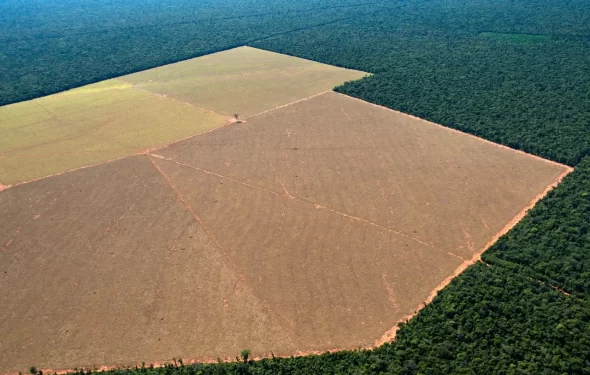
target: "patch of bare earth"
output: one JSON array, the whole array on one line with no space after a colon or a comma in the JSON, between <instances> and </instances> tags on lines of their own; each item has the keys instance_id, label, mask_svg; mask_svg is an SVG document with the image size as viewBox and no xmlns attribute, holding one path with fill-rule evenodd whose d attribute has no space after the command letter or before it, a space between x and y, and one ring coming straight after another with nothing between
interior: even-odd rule
<instances>
[{"instance_id":1,"label":"patch of bare earth","mask_svg":"<svg viewBox=\"0 0 590 375\"><path fill-rule=\"evenodd\" d=\"M32 365L54 369L111 364L125 365L143 361L167 360L175 356L229 356L256 342L265 343L264 347L287 346L290 341L248 288L240 288L241 279L209 236L196 222L146 156L138 156L4 190L0 196L1 223L0 228L0 299L3 307L0 313L0 372L24 371Z\"/></svg>"},{"instance_id":2,"label":"patch of bare earth","mask_svg":"<svg viewBox=\"0 0 590 375\"><path fill-rule=\"evenodd\" d=\"M205 359L236 356L242 348L251 348L254 355L279 355L376 345L403 318L411 315L513 223L556 181L569 171L566 167L498 146L464 134L335 93L326 93L177 143L158 151L9 188L0 194L0 302L0 372L24 370L31 365L51 369L158 361L175 357Z\"/></svg>"}]
</instances>

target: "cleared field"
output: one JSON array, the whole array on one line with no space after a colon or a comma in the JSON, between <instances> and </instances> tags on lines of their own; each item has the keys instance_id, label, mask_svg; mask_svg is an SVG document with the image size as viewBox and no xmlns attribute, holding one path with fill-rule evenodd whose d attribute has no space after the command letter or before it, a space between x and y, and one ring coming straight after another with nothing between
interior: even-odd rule
<instances>
[{"instance_id":1,"label":"cleared field","mask_svg":"<svg viewBox=\"0 0 590 375\"><path fill-rule=\"evenodd\" d=\"M291 353L374 345L401 319L414 312L441 283L464 265L568 168L501 147L426 122L335 93L327 93L166 147L157 151L13 187L0 193L0 302L0 372L26 370L30 365L53 369L110 364L131 364L167 360L173 357L211 359L236 356L242 348L251 348L254 355Z\"/></svg>"},{"instance_id":2,"label":"cleared field","mask_svg":"<svg viewBox=\"0 0 590 375\"><path fill-rule=\"evenodd\" d=\"M237 288L240 278L205 232L200 228L146 156L141 155L11 188L0 193L0 277L2 309L0 313L0 372L25 370L32 365L55 368L85 365L90 367L106 363L128 364L138 361L164 360L179 355L233 355L254 342L271 349L277 346L287 347L289 340L278 325L270 319L261 303L248 288Z\"/></svg>"},{"instance_id":3,"label":"cleared field","mask_svg":"<svg viewBox=\"0 0 590 375\"><path fill-rule=\"evenodd\" d=\"M257 354L290 354L299 350L320 350L352 345L370 345L399 318L399 311L411 311L459 260L430 252L430 248L302 202L239 184L168 161L141 155L15 187L0 194L2 224L0 261L2 274L0 325L0 371L26 370L32 363L47 369L160 360L173 357L194 358L232 357L247 346ZM398 250L412 248L412 254Z\"/></svg>"},{"instance_id":4,"label":"cleared field","mask_svg":"<svg viewBox=\"0 0 590 375\"><path fill-rule=\"evenodd\" d=\"M134 89L130 84L113 79L69 91L21 103L0 107L0 183L10 185L101 162L138 153L149 148L159 146L225 124L228 118L203 109L161 97L148 92Z\"/></svg>"},{"instance_id":5,"label":"cleared field","mask_svg":"<svg viewBox=\"0 0 590 375\"><path fill-rule=\"evenodd\" d=\"M175 144L157 152L164 157L189 164L198 159L198 167L280 193L294 196L401 232L405 235L417 238L443 252L450 252L463 258L469 258L558 177L569 169L564 166L493 144L410 116L332 92L249 119L246 123Z\"/></svg>"},{"instance_id":6,"label":"cleared field","mask_svg":"<svg viewBox=\"0 0 590 375\"><path fill-rule=\"evenodd\" d=\"M231 122L234 113L239 113L242 118L321 93L347 81L364 77L366 73L336 67L248 47L233 49L105 81L26 102L0 107L0 187L24 182L69 170L139 153Z\"/></svg>"},{"instance_id":7,"label":"cleared field","mask_svg":"<svg viewBox=\"0 0 590 375\"><path fill-rule=\"evenodd\" d=\"M120 78L146 90L164 95L230 116L237 112L245 118L270 109L330 90L346 81L361 79L368 73L346 69L249 47L241 47L233 49L132 74Z\"/></svg>"}]
</instances>

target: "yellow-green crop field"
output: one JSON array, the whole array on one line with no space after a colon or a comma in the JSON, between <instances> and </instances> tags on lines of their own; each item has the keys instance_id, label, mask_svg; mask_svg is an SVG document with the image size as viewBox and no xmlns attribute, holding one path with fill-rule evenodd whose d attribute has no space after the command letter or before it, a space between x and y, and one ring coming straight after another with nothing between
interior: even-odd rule
<instances>
[{"instance_id":1,"label":"yellow-green crop field","mask_svg":"<svg viewBox=\"0 0 590 375\"><path fill-rule=\"evenodd\" d=\"M347 81L355 80L365 77L368 73L340 68L290 56L248 47L240 47L233 49L121 77L120 78L146 90L165 95L230 116L236 113L245 118L276 107L330 90Z\"/></svg>"},{"instance_id":2,"label":"yellow-green crop field","mask_svg":"<svg viewBox=\"0 0 590 375\"><path fill-rule=\"evenodd\" d=\"M293 57L247 47L234 49L160 67L33 100L0 107L0 186L20 183L73 169L130 155L175 141L225 124L235 112L243 118L329 90L346 81L364 77L366 73L339 68Z\"/></svg>"},{"instance_id":3,"label":"yellow-green crop field","mask_svg":"<svg viewBox=\"0 0 590 375\"><path fill-rule=\"evenodd\" d=\"M224 124L225 117L200 108L171 100L133 88L130 84L114 79L61 93L0 108L0 182L5 185L13 184L116 158L138 153L144 149L167 143Z\"/></svg>"}]
</instances>

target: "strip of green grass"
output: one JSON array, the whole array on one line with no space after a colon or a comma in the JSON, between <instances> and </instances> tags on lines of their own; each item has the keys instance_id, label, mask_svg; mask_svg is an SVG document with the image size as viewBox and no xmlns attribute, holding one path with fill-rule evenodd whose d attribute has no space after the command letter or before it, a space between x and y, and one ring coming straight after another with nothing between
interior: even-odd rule
<instances>
[{"instance_id":1,"label":"strip of green grass","mask_svg":"<svg viewBox=\"0 0 590 375\"><path fill-rule=\"evenodd\" d=\"M479 36L497 41L510 43L529 44L541 43L550 39L550 36L544 35L527 34L511 33L484 32L483 32Z\"/></svg>"}]
</instances>

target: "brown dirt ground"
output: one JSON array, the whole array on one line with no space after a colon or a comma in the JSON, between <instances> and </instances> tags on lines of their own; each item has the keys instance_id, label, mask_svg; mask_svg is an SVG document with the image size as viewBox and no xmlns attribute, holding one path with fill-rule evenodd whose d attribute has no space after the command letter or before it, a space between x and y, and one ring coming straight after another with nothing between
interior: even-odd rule
<instances>
[{"instance_id":1,"label":"brown dirt ground","mask_svg":"<svg viewBox=\"0 0 590 375\"><path fill-rule=\"evenodd\" d=\"M512 150L405 115L336 93L327 93L312 99L249 119L247 123L235 125L186 142L181 142L158 152L163 156L188 163L198 160L199 167L278 192L284 192L281 182L289 194L395 230L429 244L440 250L468 259L537 195L555 180L567 167Z\"/></svg>"},{"instance_id":2,"label":"brown dirt ground","mask_svg":"<svg viewBox=\"0 0 590 375\"><path fill-rule=\"evenodd\" d=\"M244 279L244 283L269 310L299 350L324 350L343 347L371 346L378 336L395 324L398 314L411 312L445 275L460 264L461 260L381 228L316 207L312 203L297 199L291 199L273 191L261 189L167 160L153 159L207 228ZM266 351L274 350L276 354L290 354L286 347L262 348L252 342L252 349Z\"/></svg>"},{"instance_id":3,"label":"brown dirt ground","mask_svg":"<svg viewBox=\"0 0 590 375\"><path fill-rule=\"evenodd\" d=\"M237 354L242 349L256 343L266 348L282 347L295 349L250 290L236 287L240 279L207 235L196 223L146 156L139 156L7 189L0 194L0 299L3 307L0 313L0 372L26 371L32 364L46 369L108 364L125 364L184 356L225 356Z\"/></svg>"},{"instance_id":4,"label":"brown dirt ground","mask_svg":"<svg viewBox=\"0 0 590 375\"><path fill-rule=\"evenodd\" d=\"M98 365L161 361L175 357L204 359L237 355L241 349L251 348L254 355L281 354L373 345L401 319L413 313L443 281L477 254L566 168L404 115L334 93L327 93L175 144L161 150L17 186L0 192L0 299L4 306L0 313L0 372L26 370L30 365L56 369Z\"/></svg>"}]
</instances>

